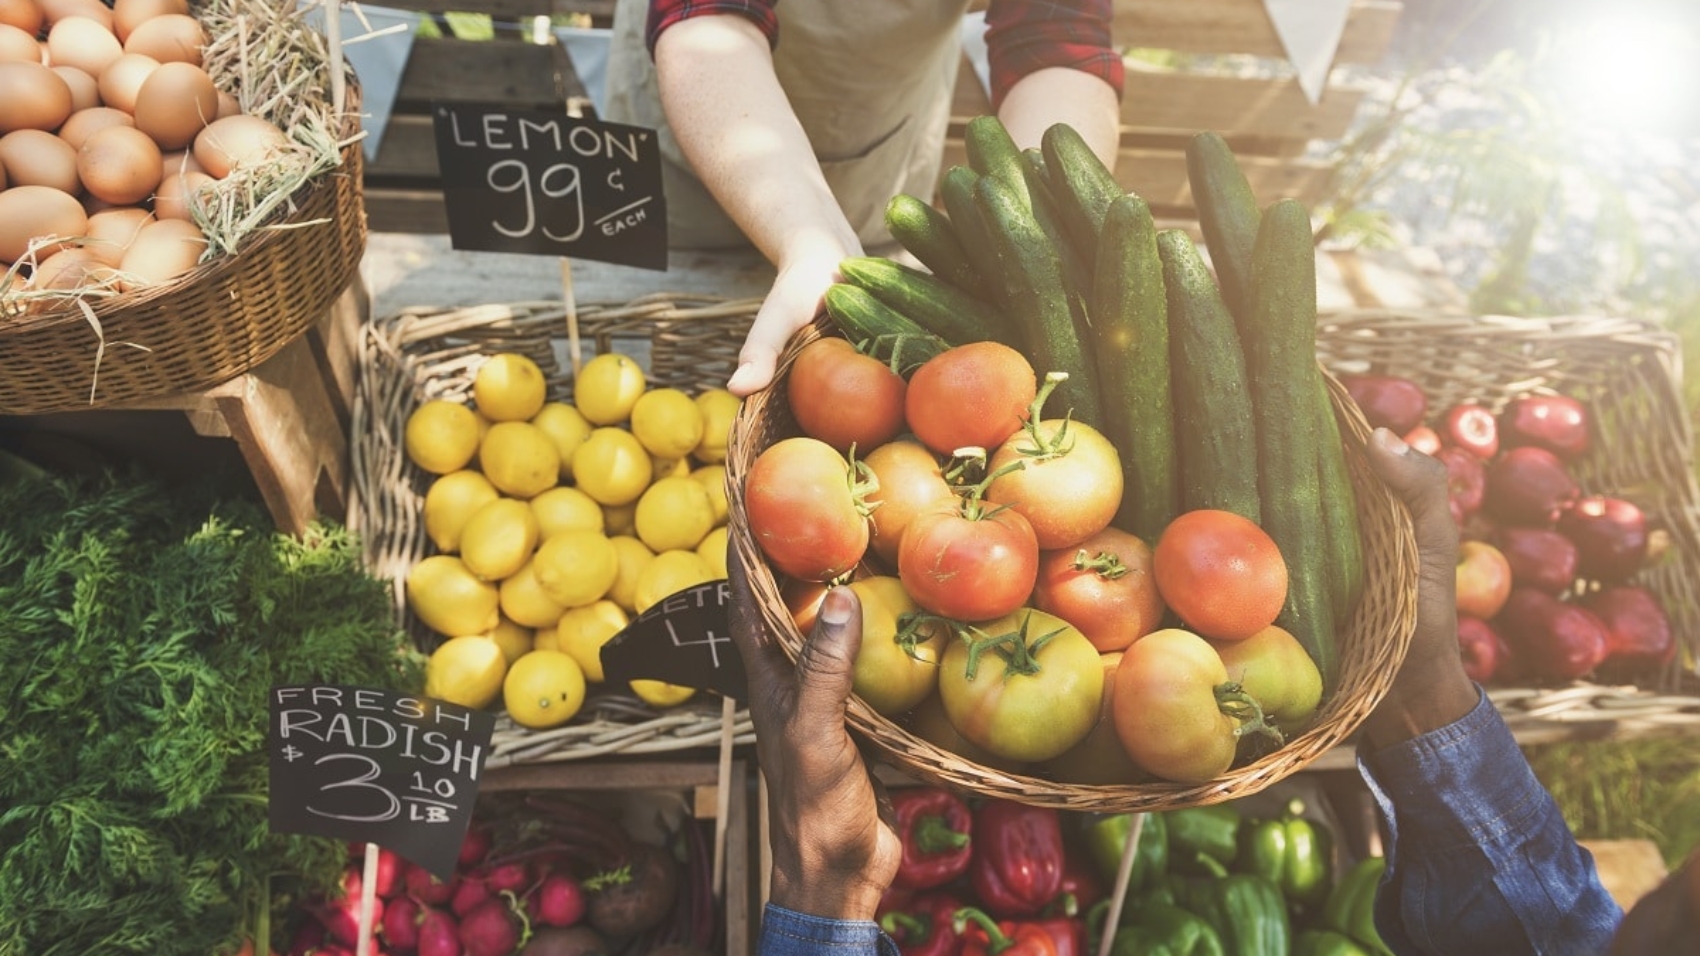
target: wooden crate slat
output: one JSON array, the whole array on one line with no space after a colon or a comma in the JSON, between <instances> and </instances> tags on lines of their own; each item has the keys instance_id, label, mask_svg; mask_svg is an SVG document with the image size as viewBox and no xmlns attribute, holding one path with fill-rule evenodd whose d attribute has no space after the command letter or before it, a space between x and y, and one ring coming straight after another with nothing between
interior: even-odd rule
<instances>
[{"instance_id":1,"label":"wooden crate slat","mask_svg":"<svg viewBox=\"0 0 1700 956\"><path fill-rule=\"evenodd\" d=\"M1194 53L1241 53L1267 57L1286 56L1261 0L1114 0L1113 41L1120 47L1142 47ZM1336 57L1335 63L1370 63L1380 58L1388 47L1402 7L1396 0L1355 0Z\"/></svg>"},{"instance_id":2,"label":"wooden crate slat","mask_svg":"<svg viewBox=\"0 0 1700 956\"><path fill-rule=\"evenodd\" d=\"M428 13L460 12L490 15L495 18L509 20L538 15L560 15L581 13L604 19L613 17L614 0L409 0L403 8Z\"/></svg>"},{"instance_id":3,"label":"wooden crate slat","mask_svg":"<svg viewBox=\"0 0 1700 956\"><path fill-rule=\"evenodd\" d=\"M433 122L429 116L421 114L398 114L391 117L376 157L364 170L366 185L385 185L395 179L435 179L441 174L436 154Z\"/></svg>"},{"instance_id":4,"label":"wooden crate slat","mask_svg":"<svg viewBox=\"0 0 1700 956\"><path fill-rule=\"evenodd\" d=\"M383 188L367 185L363 193L369 227L372 231L416 234L425 233L448 234L449 226L443 195L440 190Z\"/></svg>"},{"instance_id":5,"label":"wooden crate slat","mask_svg":"<svg viewBox=\"0 0 1700 956\"><path fill-rule=\"evenodd\" d=\"M469 41L422 38L416 40L398 91L398 111L413 106L419 109L432 101L499 104L517 108L563 108L568 97L585 94L561 47L510 41Z\"/></svg>"}]
</instances>

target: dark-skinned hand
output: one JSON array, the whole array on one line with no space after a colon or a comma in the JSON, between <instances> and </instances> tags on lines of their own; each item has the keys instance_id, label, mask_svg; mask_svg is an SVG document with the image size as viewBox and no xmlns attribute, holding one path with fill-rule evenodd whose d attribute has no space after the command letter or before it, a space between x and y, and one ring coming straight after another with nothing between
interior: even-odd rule
<instances>
[{"instance_id":1,"label":"dark-skinned hand","mask_svg":"<svg viewBox=\"0 0 1700 956\"><path fill-rule=\"evenodd\" d=\"M859 750L845 727L846 704L853 684L853 663L861 641L861 608L853 592L841 586L829 590L819 610L816 624L795 666L763 622L737 549L729 549L728 564L732 602L729 611L732 636L744 660L750 691L748 704L756 733L758 758L768 784L773 856L771 902L797 912L839 919L872 920L881 896L896 875L902 848L895 832L881 817L875 789Z\"/></svg>"}]
</instances>

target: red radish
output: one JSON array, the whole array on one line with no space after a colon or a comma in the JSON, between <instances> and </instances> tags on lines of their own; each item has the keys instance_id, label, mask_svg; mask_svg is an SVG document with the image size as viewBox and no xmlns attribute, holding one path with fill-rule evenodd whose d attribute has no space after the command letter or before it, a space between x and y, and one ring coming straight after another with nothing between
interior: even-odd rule
<instances>
[{"instance_id":1,"label":"red radish","mask_svg":"<svg viewBox=\"0 0 1700 956\"><path fill-rule=\"evenodd\" d=\"M1466 449L1484 460L1492 459L1499 449L1498 423L1491 412L1481 405L1465 403L1453 406L1445 414L1443 420L1444 433L1449 444Z\"/></svg>"},{"instance_id":2,"label":"red radish","mask_svg":"<svg viewBox=\"0 0 1700 956\"><path fill-rule=\"evenodd\" d=\"M523 933L526 928L521 915L515 912L508 898L492 897L463 916L459 928L459 936L467 956L510 956L520 946Z\"/></svg>"},{"instance_id":3,"label":"red radish","mask_svg":"<svg viewBox=\"0 0 1700 956\"><path fill-rule=\"evenodd\" d=\"M1403 439L1408 446L1428 455L1435 455L1442 446L1440 437L1433 428L1425 425L1419 425L1403 435Z\"/></svg>"},{"instance_id":4,"label":"red radish","mask_svg":"<svg viewBox=\"0 0 1700 956\"><path fill-rule=\"evenodd\" d=\"M302 921L294 933L287 956L308 956L321 948L324 942L326 933L324 925L316 919L308 919Z\"/></svg>"},{"instance_id":5,"label":"red radish","mask_svg":"<svg viewBox=\"0 0 1700 956\"><path fill-rule=\"evenodd\" d=\"M462 956L463 948L459 935L457 922L449 912L435 908L426 908L418 928L418 956Z\"/></svg>"},{"instance_id":6,"label":"red radish","mask_svg":"<svg viewBox=\"0 0 1700 956\"><path fill-rule=\"evenodd\" d=\"M450 903L450 908L456 916L464 918L466 914L490 898L491 894L487 885L482 880L463 875L452 884L455 888Z\"/></svg>"},{"instance_id":7,"label":"red radish","mask_svg":"<svg viewBox=\"0 0 1700 956\"><path fill-rule=\"evenodd\" d=\"M543 925L559 927L570 927L583 919L586 909L586 899L581 885L570 876L560 873L554 873L545 878L538 890L536 897L536 920Z\"/></svg>"},{"instance_id":8,"label":"red radish","mask_svg":"<svg viewBox=\"0 0 1700 956\"><path fill-rule=\"evenodd\" d=\"M392 951L410 952L417 948L423 907L410 897L402 896L390 902L386 909L382 925L382 934L385 942Z\"/></svg>"},{"instance_id":9,"label":"red radish","mask_svg":"<svg viewBox=\"0 0 1700 956\"><path fill-rule=\"evenodd\" d=\"M360 898L356 895L337 900L328 901L315 912L332 938L349 946L355 945L359 935ZM380 898L373 898L372 926L379 926L384 918L385 901Z\"/></svg>"},{"instance_id":10,"label":"red radish","mask_svg":"<svg viewBox=\"0 0 1700 956\"><path fill-rule=\"evenodd\" d=\"M492 836L488 828L476 827L468 830L459 851L457 863L464 868L480 865L488 855L492 844Z\"/></svg>"},{"instance_id":11,"label":"red radish","mask_svg":"<svg viewBox=\"0 0 1700 956\"><path fill-rule=\"evenodd\" d=\"M403 879L406 893L426 905L439 905L449 903L454 893L454 884L441 881L427 870L417 865L407 864Z\"/></svg>"},{"instance_id":12,"label":"red radish","mask_svg":"<svg viewBox=\"0 0 1700 956\"><path fill-rule=\"evenodd\" d=\"M522 863L510 863L493 868L483 875L482 880L492 895L505 892L521 893L532 881L528 868Z\"/></svg>"}]
</instances>

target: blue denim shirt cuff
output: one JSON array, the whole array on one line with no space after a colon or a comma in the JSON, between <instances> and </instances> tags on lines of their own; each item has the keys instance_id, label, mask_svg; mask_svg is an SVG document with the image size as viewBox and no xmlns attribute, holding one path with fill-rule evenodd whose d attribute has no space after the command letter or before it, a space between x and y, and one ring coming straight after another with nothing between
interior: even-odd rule
<instances>
[{"instance_id":1,"label":"blue denim shirt cuff","mask_svg":"<svg viewBox=\"0 0 1700 956\"><path fill-rule=\"evenodd\" d=\"M854 956L859 953L868 956L898 956L898 950L893 941L873 921L841 920L800 913L768 902L764 910L757 951L760 956L806 956L817 953L829 953L835 956Z\"/></svg>"}]
</instances>

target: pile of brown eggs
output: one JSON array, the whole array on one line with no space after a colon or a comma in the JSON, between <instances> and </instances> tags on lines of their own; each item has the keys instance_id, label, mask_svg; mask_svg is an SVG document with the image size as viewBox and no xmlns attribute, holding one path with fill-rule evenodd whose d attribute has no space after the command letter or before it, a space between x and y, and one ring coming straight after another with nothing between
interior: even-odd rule
<instances>
[{"instance_id":1,"label":"pile of brown eggs","mask_svg":"<svg viewBox=\"0 0 1700 956\"><path fill-rule=\"evenodd\" d=\"M260 117L243 114L235 97L217 88L201 63L208 37L184 0L117 0L110 9L98 0L0 0L0 276L23 260L27 290L77 290L95 286L122 291L172 280L195 266L207 248L207 238L190 213L195 193L243 165L268 162L286 141L284 132ZM31 306L52 308L66 303L59 297L33 297Z\"/></svg>"}]
</instances>

